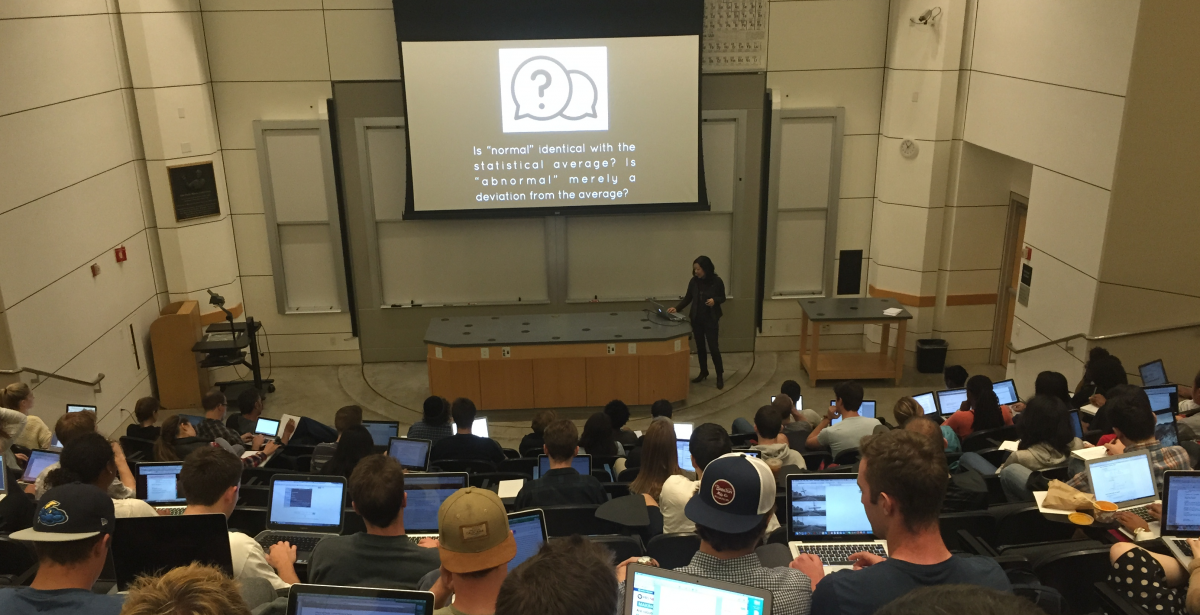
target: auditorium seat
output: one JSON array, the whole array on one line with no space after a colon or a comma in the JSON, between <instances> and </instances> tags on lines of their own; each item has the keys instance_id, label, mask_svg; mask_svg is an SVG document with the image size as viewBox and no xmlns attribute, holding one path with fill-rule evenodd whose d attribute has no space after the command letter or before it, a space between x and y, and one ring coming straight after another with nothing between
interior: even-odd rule
<instances>
[{"instance_id":1,"label":"auditorium seat","mask_svg":"<svg viewBox=\"0 0 1200 615\"><path fill-rule=\"evenodd\" d=\"M502 481L511 480L530 480L529 476L523 473L517 472L507 472L500 471L496 472L482 473L469 475L469 486L495 490L496 486Z\"/></svg>"},{"instance_id":2,"label":"auditorium seat","mask_svg":"<svg viewBox=\"0 0 1200 615\"><path fill-rule=\"evenodd\" d=\"M808 451L801 454L805 460L806 468L811 471L816 471L821 469L825 466L832 464L833 460L829 451Z\"/></svg>"},{"instance_id":3,"label":"auditorium seat","mask_svg":"<svg viewBox=\"0 0 1200 615\"><path fill-rule=\"evenodd\" d=\"M596 535L592 536L587 536L589 540L595 543L603 545L614 553L614 563L620 563L632 557L640 557L645 554L644 547L640 537L636 536L616 535Z\"/></svg>"},{"instance_id":4,"label":"auditorium seat","mask_svg":"<svg viewBox=\"0 0 1200 615\"><path fill-rule=\"evenodd\" d=\"M1034 503L1028 503L997 518L995 542L990 544L999 552L1006 547L1053 541L1068 540L1074 535L1076 526L1066 523L1057 522L1046 519Z\"/></svg>"},{"instance_id":5,"label":"auditorium seat","mask_svg":"<svg viewBox=\"0 0 1200 615\"><path fill-rule=\"evenodd\" d=\"M1146 611L1139 606L1130 601L1106 582L1102 581L1093 584L1098 598L1103 605L1102 611L1108 615L1149 615Z\"/></svg>"},{"instance_id":6,"label":"auditorium seat","mask_svg":"<svg viewBox=\"0 0 1200 615\"><path fill-rule=\"evenodd\" d=\"M763 544L775 544L788 545L789 538L786 525L782 525L769 534Z\"/></svg>"},{"instance_id":7,"label":"auditorium seat","mask_svg":"<svg viewBox=\"0 0 1200 615\"><path fill-rule=\"evenodd\" d=\"M258 467L256 468L247 468L243 470L242 479L242 485L254 485L269 486L272 478L275 474L293 472L289 471L269 468Z\"/></svg>"},{"instance_id":8,"label":"auditorium seat","mask_svg":"<svg viewBox=\"0 0 1200 615\"><path fill-rule=\"evenodd\" d=\"M741 434L731 434L730 437L734 448L748 446L751 442L756 440L757 436L755 433L743 433Z\"/></svg>"},{"instance_id":9,"label":"auditorium seat","mask_svg":"<svg viewBox=\"0 0 1200 615\"><path fill-rule=\"evenodd\" d=\"M431 462L431 471L436 467L438 471L451 472L466 472L470 474L481 473L490 473L498 471L496 465L489 461L469 459L461 459L457 460L452 459L448 460L439 460L435 462Z\"/></svg>"},{"instance_id":10,"label":"auditorium seat","mask_svg":"<svg viewBox=\"0 0 1200 615\"><path fill-rule=\"evenodd\" d=\"M231 530L237 530L251 537L253 537L265 530L267 523L267 507L236 506L228 519L228 528Z\"/></svg>"},{"instance_id":11,"label":"auditorium seat","mask_svg":"<svg viewBox=\"0 0 1200 615\"><path fill-rule=\"evenodd\" d=\"M961 536L960 531L964 531L971 537L982 540L989 545L994 544L997 524L996 519L992 514L986 511L967 511L969 512L946 513L939 515L939 526L943 541L948 549L953 552L966 553L977 553L977 549L969 543L969 540Z\"/></svg>"},{"instance_id":12,"label":"auditorium seat","mask_svg":"<svg viewBox=\"0 0 1200 615\"><path fill-rule=\"evenodd\" d=\"M522 455L517 450L509 448L502 448L502 451L507 459L513 459L520 458Z\"/></svg>"},{"instance_id":13,"label":"auditorium seat","mask_svg":"<svg viewBox=\"0 0 1200 615\"><path fill-rule=\"evenodd\" d=\"M538 461L537 457L528 458L528 456L516 459L506 459L499 464L496 469L501 472L514 472L521 473L532 480L533 477L533 469L538 466Z\"/></svg>"},{"instance_id":14,"label":"auditorium seat","mask_svg":"<svg viewBox=\"0 0 1200 615\"><path fill-rule=\"evenodd\" d=\"M842 451L833 459L833 463L840 466L851 465L857 463L861 456L861 454L858 448L853 448Z\"/></svg>"},{"instance_id":15,"label":"auditorium seat","mask_svg":"<svg viewBox=\"0 0 1200 615\"><path fill-rule=\"evenodd\" d=\"M367 531L364 521L360 515L352 508L348 507L344 509L343 529L340 535L349 535Z\"/></svg>"},{"instance_id":16,"label":"auditorium seat","mask_svg":"<svg viewBox=\"0 0 1200 615\"><path fill-rule=\"evenodd\" d=\"M961 444L963 452L977 452L986 449L998 447L1001 442L1008 440L1016 440L1018 437L1015 425L1008 425L992 429L977 431L961 439Z\"/></svg>"},{"instance_id":17,"label":"auditorium seat","mask_svg":"<svg viewBox=\"0 0 1200 615\"><path fill-rule=\"evenodd\" d=\"M154 445L153 441L125 436L119 438L120 445L128 461L154 461L154 456L153 451Z\"/></svg>"},{"instance_id":18,"label":"auditorium seat","mask_svg":"<svg viewBox=\"0 0 1200 615\"><path fill-rule=\"evenodd\" d=\"M243 485L239 490L239 498L237 504L239 506L264 507L268 505L270 490L269 486L249 485Z\"/></svg>"},{"instance_id":19,"label":"auditorium seat","mask_svg":"<svg viewBox=\"0 0 1200 615\"><path fill-rule=\"evenodd\" d=\"M694 533L664 533L650 539L646 546L646 554L657 561L660 567L667 569L674 569L688 565L700 546L700 537Z\"/></svg>"},{"instance_id":20,"label":"auditorium seat","mask_svg":"<svg viewBox=\"0 0 1200 615\"><path fill-rule=\"evenodd\" d=\"M1030 558L1034 573L1042 583L1057 590L1068 604L1069 612L1077 614L1094 613L1101 605L1101 600L1095 589L1095 583L1105 581L1111 568L1109 557L1109 547L1101 546L1092 548L1059 553L1040 558Z\"/></svg>"},{"instance_id":21,"label":"auditorium seat","mask_svg":"<svg viewBox=\"0 0 1200 615\"><path fill-rule=\"evenodd\" d=\"M37 557L32 548L23 543L10 539L6 536L0 536L0 586L19 586L28 584L32 579L38 567Z\"/></svg>"},{"instance_id":22,"label":"auditorium seat","mask_svg":"<svg viewBox=\"0 0 1200 615\"><path fill-rule=\"evenodd\" d=\"M629 484L621 482L605 482L601 485L605 488L610 500L613 499L630 495Z\"/></svg>"},{"instance_id":23,"label":"auditorium seat","mask_svg":"<svg viewBox=\"0 0 1200 615\"><path fill-rule=\"evenodd\" d=\"M578 534L587 536L594 535L622 534L624 528L618 524L596 517L595 512L598 506L594 505L584 506L548 506L540 507L545 517L548 535L552 537L564 537Z\"/></svg>"},{"instance_id":24,"label":"auditorium seat","mask_svg":"<svg viewBox=\"0 0 1200 615\"><path fill-rule=\"evenodd\" d=\"M628 468L620 472L617 478L617 482L624 482L626 483L631 482L637 477L639 468Z\"/></svg>"},{"instance_id":25,"label":"auditorium seat","mask_svg":"<svg viewBox=\"0 0 1200 615\"><path fill-rule=\"evenodd\" d=\"M610 472L602 467L593 467L591 475L602 483L607 482L613 482L615 478Z\"/></svg>"}]
</instances>

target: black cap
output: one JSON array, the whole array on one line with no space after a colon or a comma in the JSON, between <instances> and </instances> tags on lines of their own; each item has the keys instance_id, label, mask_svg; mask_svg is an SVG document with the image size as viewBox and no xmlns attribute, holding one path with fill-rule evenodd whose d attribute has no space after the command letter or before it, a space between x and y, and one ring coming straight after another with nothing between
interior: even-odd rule
<instances>
[{"instance_id":1,"label":"black cap","mask_svg":"<svg viewBox=\"0 0 1200 615\"><path fill-rule=\"evenodd\" d=\"M115 522L114 504L111 498L102 490L92 485L73 483L49 489L41 498L31 528L12 533L10 539L39 542L66 542L87 539L98 535L111 533Z\"/></svg>"}]
</instances>

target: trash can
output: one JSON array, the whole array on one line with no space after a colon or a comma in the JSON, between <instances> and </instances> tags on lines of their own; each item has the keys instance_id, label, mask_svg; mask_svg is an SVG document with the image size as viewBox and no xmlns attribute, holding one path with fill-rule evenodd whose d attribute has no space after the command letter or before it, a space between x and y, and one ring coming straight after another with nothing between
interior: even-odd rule
<instances>
[{"instance_id":1,"label":"trash can","mask_svg":"<svg viewBox=\"0 0 1200 615\"><path fill-rule=\"evenodd\" d=\"M940 339L917 339L916 344L916 365L919 373L942 373L944 369L948 347L947 341Z\"/></svg>"}]
</instances>

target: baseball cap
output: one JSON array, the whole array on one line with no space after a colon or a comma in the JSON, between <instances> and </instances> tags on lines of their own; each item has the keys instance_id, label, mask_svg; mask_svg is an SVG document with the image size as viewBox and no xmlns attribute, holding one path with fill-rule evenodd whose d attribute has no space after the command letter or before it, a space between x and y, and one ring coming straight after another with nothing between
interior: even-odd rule
<instances>
[{"instance_id":1,"label":"baseball cap","mask_svg":"<svg viewBox=\"0 0 1200 615\"><path fill-rule=\"evenodd\" d=\"M685 515L695 523L724 533L739 533L749 531L761 522L763 515L771 511L775 503L776 486L774 477L769 467L762 460L737 453L728 453L711 462L704 470L699 492L685 505Z\"/></svg>"},{"instance_id":2,"label":"baseball cap","mask_svg":"<svg viewBox=\"0 0 1200 615\"><path fill-rule=\"evenodd\" d=\"M486 570L509 562L516 554L516 542L509 528L506 510L498 495L490 490L468 487L457 491L444 501L438 512L439 542L439 552L442 565L452 573L465 573Z\"/></svg>"},{"instance_id":3,"label":"baseball cap","mask_svg":"<svg viewBox=\"0 0 1200 615\"><path fill-rule=\"evenodd\" d=\"M102 490L92 485L73 483L50 489L43 494L34 517L32 527L12 533L10 539L39 542L66 542L87 539L98 535L111 533L115 522L114 504L111 498Z\"/></svg>"}]
</instances>

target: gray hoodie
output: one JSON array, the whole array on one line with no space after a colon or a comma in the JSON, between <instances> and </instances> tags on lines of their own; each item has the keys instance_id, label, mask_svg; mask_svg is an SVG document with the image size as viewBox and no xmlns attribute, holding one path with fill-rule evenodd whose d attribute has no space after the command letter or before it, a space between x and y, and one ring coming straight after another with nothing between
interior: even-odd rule
<instances>
[{"instance_id":1,"label":"gray hoodie","mask_svg":"<svg viewBox=\"0 0 1200 615\"><path fill-rule=\"evenodd\" d=\"M788 444L761 444L751 447L760 452L760 458L765 461L769 459L779 459L783 465L794 465L802 469L806 469L804 458L800 453L790 448Z\"/></svg>"}]
</instances>

